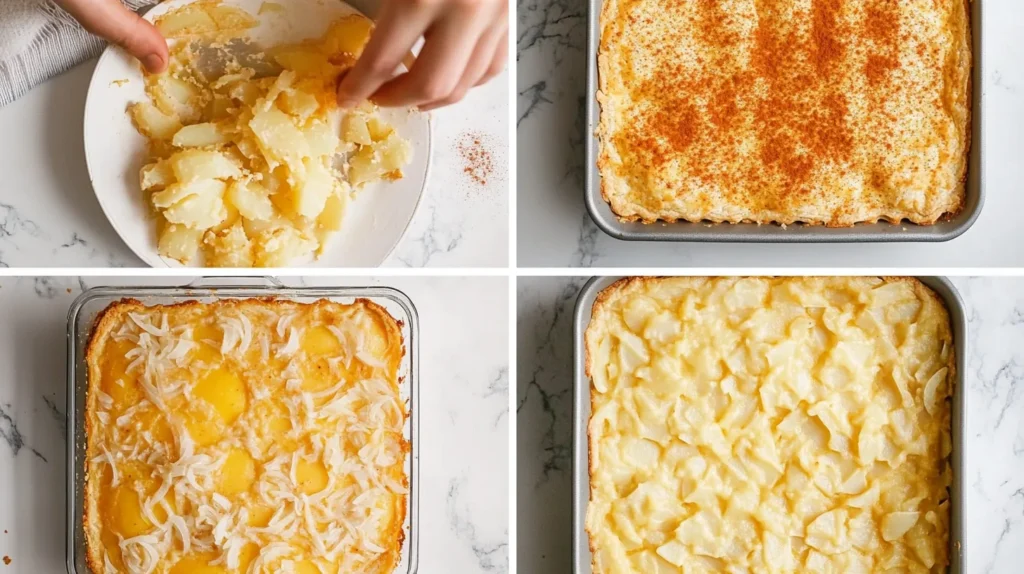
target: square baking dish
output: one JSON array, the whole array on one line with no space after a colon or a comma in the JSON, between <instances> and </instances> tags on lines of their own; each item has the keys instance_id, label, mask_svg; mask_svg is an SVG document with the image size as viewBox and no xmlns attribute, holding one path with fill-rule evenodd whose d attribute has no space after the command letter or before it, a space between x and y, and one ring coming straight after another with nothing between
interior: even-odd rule
<instances>
[{"instance_id":1,"label":"square baking dish","mask_svg":"<svg viewBox=\"0 0 1024 574\"><path fill-rule=\"evenodd\" d=\"M783 227L775 224L758 225L754 223L724 224L682 222L645 224L638 222L621 222L601 195L601 178L597 165L599 140L595 135L598 126L600 106L597 101L598 80L597 57L600 39L600 15L604 0L590 0L588 18L587 116L585 186L585 203L590 216L601 230L617 239L633 241L771 243L847 243L870 242L942 242L952 240L967 231L977 219L984 203L985 187L983 152L983 104L982 89L984 76L982 46L982 1L970 0L973 65L971 77L971 107L970 146L964 208L955 218L926 227L906 222L895 224L884 222L857 225L849 228L831 228L798 224Z\"/></svg>"},{"instance_id":2,"label":"square baking dish","mask_svg":"<svg viewBox=\"0 0 1024 574\"><path fill-rule=\"evenodd\" d=\"M419 464L418 431L419 425L418 316L414 304L404 293L389 287L286 287L274 278L239 278L245 284L236 284L233 279L218 278L200 279L181 287L97 287L86 291L73 302L69 310L67 333L67 490L66 565L68 574L92 574L86 562L85 539L83 527L86 441L85 430L85 402L87 387L85 353L90 333L97 315L113 302L126 298L138 299L145 305L173 304L188 301L211 302L224 299L275 298L307 303L322 299L348 304L358 297L368 299L384 307L401 325L403 341L406 349L398 372L401 381L400 396L407 402L410 412L404 431L405 438L410 441L410 453L405 462L410 485L403 531L405 538L396 574L415 574L418 570L418 528Z\"/></svg>"},{"instance_id":3,"label":"square baking dish","mask_svg":"<svg viewBox=\"0 0 1024 574\"><path fill-rule=\"evenodd\" d=\"M593 277L581 289L574 312L574 352L573 449L573 571L577 574L591 574L592 561L585 521L590 492L589 475L589 447L587 437L587 428L591 416L590 381L585 372L585 358L584 335L589 323L596 298L601 291L623 277ZM968 323L964 305L957 290L949 280L941 277L920 277L921 282L936 292L945 304L949 313L954 339L956 370L953 392L951 430L953 446L951 457L953 476L950 497L950 566L947 574L960 574L964 573L964 487L962 483L965 472L963 449L966 439L966 390L965 371L968 348Z\"/></svg>"}]
</instances>

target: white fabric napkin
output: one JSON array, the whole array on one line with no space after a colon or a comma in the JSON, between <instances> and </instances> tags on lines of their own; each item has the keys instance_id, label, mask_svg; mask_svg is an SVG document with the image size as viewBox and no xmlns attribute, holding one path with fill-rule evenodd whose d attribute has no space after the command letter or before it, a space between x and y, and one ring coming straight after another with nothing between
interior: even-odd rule
<instances>
[{"instance_id":1,"label":"white fabric napkin","mask_svg":"<svg viewBox=\"0 0 1024 574\"><path fill-rule=\"evenodd\" d=\"M97 56L107 44L103 41L88 33L69 15L50 0L0 0L0 107L10 103L38 84L65 71L89 58ZM121 0L124 4L135 10L154 4L157 0Z\"/></svg>"}]
</instances>

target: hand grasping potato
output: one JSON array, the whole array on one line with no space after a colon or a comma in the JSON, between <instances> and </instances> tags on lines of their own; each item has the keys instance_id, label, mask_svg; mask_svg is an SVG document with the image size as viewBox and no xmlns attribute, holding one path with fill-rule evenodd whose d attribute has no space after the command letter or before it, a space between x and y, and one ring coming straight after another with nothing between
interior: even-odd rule
<instances>
[{"instance_id":1,"label":"hand grasping potato","mask_svg":"<svg viewBox=\"0 0 1024 574\"><path fill-rule=\"evenodd\" d=\"M351 107L369 98L379 105L388 107L417 106L424 111L454 103L462 99L471 88L492 79L506 66L508 37L507 0L383 0L377 19L375 31L355 66L340 83L338 92L339 102L343 107ZM417 60L410 71L393 78L393 72L422 35L425 42Z\"/></svg>"}]
</instances>

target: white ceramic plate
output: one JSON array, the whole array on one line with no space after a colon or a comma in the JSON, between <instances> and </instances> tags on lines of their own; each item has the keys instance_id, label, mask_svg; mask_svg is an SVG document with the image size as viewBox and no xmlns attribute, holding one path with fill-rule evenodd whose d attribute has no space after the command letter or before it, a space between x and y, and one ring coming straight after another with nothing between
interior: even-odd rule
<instances>
[{"instance_id":1,"label":"white ceramic plate","mask_svg":"<svg viewBox=\"0 0 1024 574\"><path fill-rule=\"evenodd\" d=\"M120 48L110 47L101 56L89 86L84 117L85 155L92 185L104 212L119 235L142 260L153 267L180 267L181 263L158 255L156 227L139 186L138 175L146 156L146 140L135 128L126 112L128 104L146 99L141 68L135 60ZM295 261L293 265L312 265L326 267L371 267L380 265L397 245L411 221L427 183L431 153L432 133L429 114L385 109L384 116L413 147L413 160L404 171L405 177L399 181L369 185L360 191L349 205L342 230L330 238L320 259L316 261ZM257 17L262 0L223 0L224 4L238 6L260 19L261 25L249 34L258 43L265 45L295 42L322 35L332 21L357 10L338 0L273 0L287 8L284 12L273 11ZM194 0L172 0L156 6L144 16L149 20ZM202 266L202 256L197 256L192 266Z\"/></svg>"}]
</instances>

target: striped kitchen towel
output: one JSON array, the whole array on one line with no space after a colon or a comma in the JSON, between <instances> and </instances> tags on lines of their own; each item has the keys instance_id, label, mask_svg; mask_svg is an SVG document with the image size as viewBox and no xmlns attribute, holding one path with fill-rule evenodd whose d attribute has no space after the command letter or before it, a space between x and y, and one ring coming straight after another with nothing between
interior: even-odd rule
<instances>
[{"instance_id":1,"label":"striped kitchen towel","mask_svg":"<svg viewBox=\"0 0 1024 574\"><path fill-rule=\"evenodd\" d=\"M0 0L0 107L10 103L37 85L100 53L106 45L104 41L88 33L69 15L50 0ZM134 11L155 4L157 0L121 0Z\"/></svg>"}]
</instances>

